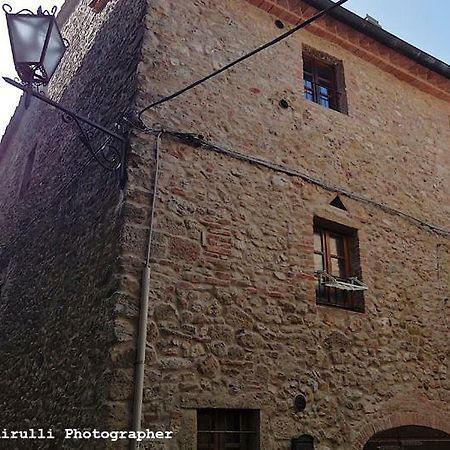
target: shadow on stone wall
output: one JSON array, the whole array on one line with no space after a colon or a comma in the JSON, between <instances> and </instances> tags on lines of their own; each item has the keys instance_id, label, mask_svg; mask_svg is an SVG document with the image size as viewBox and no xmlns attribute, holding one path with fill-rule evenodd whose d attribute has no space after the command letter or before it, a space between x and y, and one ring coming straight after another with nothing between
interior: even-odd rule
<instances>
[{"instance_id":1,"label":"shadow on stone wall","mask_svg":"<svg viewBox=\"0 0 450 450\"><path fill-rule=\"evenodd\" d=\"M108 402L107 381L110 361L108 349L116 339L113 331L114 299L117 283L119 237L121 228L120 211L122 196L118 186L117 176L92 163L55 199L57 193L88 159L88 152L79 142L73 128L63 122L58 112L34 100L23 121L9 129L0 149L2 157L0 197L1 209L0 276L2 280L0 311L2 326L0 332L0 400L3 427L11 430L52 427L59 438L58 430L70 427L82 428L105 427L117 417L117 407L114 411ZM66 35L72 42L71 60L67 60L50 88L54 91L61 90L60 103L109 128L132 103L135 95L135 76L140 50L145 1L115 1L101 18L84 6L70 19L65 29ZM29 190L20 198L19 193L22 173L29 150L38 144ZM56 443L41 441L36 448L55 448ZM102 26L96 35L89 26ZM104 137L95 135L94 141L100 142Z\"/></svg>"}]
</instances>

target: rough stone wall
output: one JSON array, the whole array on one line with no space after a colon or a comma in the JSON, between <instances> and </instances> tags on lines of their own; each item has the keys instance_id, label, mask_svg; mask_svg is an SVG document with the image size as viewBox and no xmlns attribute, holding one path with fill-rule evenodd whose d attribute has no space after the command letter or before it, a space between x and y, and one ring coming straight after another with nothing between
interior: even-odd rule
<instances>
[{"instance_id":1,"label":"rough stone wall","mask_svg":"<svg viewBox=\"0 0 450 450\"><path fill-rule=\"evenodd\" d=\"M117 410L111 402L109 375L112 362L110 347L121 338L113 326L119 276L118 258L120 238L122 197L117 177L89 160L89 153L80 143L72 125L63 123L60 113L33 99L32 104L19 123L7 130L0 149L0 217L1 241L0 264L1 288L0 373L0 397L2 428L19 431L28 428L53 428L58 438L65 427L115 429ZM50 96L72 109L109 128L121 117L121 113L132 104L136 88L135 77L142 35L142 21L145 1L111 1L103 14L94 14L83 1L64 25L63 35L72 43L48 90ZM86 442L58 441L10 441L10 448L86 448ZM32 169L29 189L21 198L19 194L28 154L36 145L36 156ZM106 138L94 133L93 143L97 145ZM89 442L89 448L98 448L99 442ZM74 175L76 180L60 193ZM2 441L2 448L8 448L8 442Z\"/></svg>"},{"instance_id":2,"label":"rough stone wall","mask_svg":"<svg viewBox=\"0 0 450 450\"><path fill-rule=\"evenodd\" d=\"M448 371L448 324L449 240L384 210L343 197L348 213L329 206L334 194L304 181L163 137L153 254L145 388L144 427L176 430L176 441L148 448L196 449L195 409L199 407L232 407L261 409L261 446L262 450L289 449L291 438L303 432L316 436L318 450L362 449L364 436L378 424L418 423L423 416L440 429L450 422ZM441 226L449 226L449 104L420 91L332 43L304 31L299 34L143 117L146 123L202 134L214 143L284 165ZM273 17L241 0L177 2L173 0L154 0L147 10L143 57L139 70L139 107L181 87L279 34ZM313 269L313 221L314 215L358 228L363 281L368 284L364 314L315 305ZM155 138L139 133L133 136L125 224L126 245L123 253L127 294L123 298L121 326L128 330L129 340L120 345L124 355L133 348L140 281L150 210ZM349 115L345 115L305 101L302 89L302 44L342 59L346 80ZM131 402L133 372L123 359L124 368L114 372L113 387ZM293 409L293 397L303 391L309 400L305 412L296 414ZM289 101L289 109L279 108L280 98Z\"/></svg>"}]
</instances>

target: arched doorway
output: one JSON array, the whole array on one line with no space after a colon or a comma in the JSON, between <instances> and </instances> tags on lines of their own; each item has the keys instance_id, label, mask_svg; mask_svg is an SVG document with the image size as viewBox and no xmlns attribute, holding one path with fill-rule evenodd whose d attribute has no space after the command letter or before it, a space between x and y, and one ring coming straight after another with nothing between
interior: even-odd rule
<instances>
[{"instance_id":1,"label":"arched doorway","mask_svg":"<svg viewBox=\"0 0 450 450\"><path fill-rule=\"evenodd\" d=\"M375 434L371 438L365 445L363 450L450 450L450 435L442 431L422 426L414 426L403 426L382 431Z\"/></svg>"}]
</instances>

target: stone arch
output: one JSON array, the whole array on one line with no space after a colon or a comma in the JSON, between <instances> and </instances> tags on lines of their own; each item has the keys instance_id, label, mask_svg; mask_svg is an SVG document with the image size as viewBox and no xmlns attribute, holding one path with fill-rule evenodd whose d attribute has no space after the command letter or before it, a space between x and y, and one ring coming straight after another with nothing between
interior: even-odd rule
<instances>
[{"instance_id":1,"label":"stone arch","mask_svg":"<svg viewBox=\"0 0 450 450\"><path fill-rule=\"evenodd\" d=\"M352 450L362 450L367 441L375 434L384 430L410 425L422 426L440 430L449 434L450 434L450 420L445 420L445 418L428 412L424 414L400 412L392 414L388 414L365 425L355 438L352 446Z\"/></svg>"}]
</instances>

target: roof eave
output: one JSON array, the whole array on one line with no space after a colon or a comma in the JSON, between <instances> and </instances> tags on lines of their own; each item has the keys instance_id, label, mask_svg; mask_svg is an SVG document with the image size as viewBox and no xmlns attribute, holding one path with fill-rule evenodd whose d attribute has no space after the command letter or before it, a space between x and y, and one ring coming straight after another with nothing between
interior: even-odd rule
<instances>
[{"instance_id":1,"label":"roof eave","mask_svg":"<svg viewBox=\"0 0 450 450\"><path fill-rule=\"evenodd\" d=\"M388 47L391 48L427 68L449 79L450 79L450 65L438 59L377 26L362 18L356 14L340 6L330 11L329 15L334 17L338 20L355 29ZM318 10L322 10L330 6L334 3L330 0L303 0Z\"/></svg>"}]
</instances>

